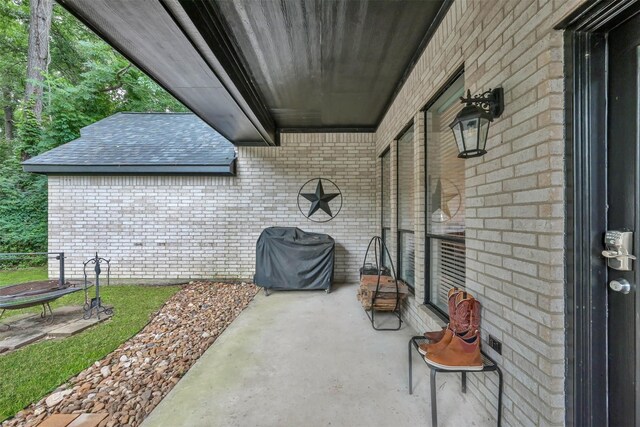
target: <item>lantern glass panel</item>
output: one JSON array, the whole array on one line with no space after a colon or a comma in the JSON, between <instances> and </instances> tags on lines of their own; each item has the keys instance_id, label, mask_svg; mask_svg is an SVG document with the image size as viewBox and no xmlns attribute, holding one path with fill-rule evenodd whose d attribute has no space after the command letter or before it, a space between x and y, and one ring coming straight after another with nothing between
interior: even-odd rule
<instances>
[{"instance_id":1,"label":"lantern glass panel","mask_svg":"<svg viewBox=\"0 0 640 427\"><path fill-rule=\"evenodd\" d=\"M465 145L467 150L471 149L475 149L478 147L479 125L480 118L477 117L462 120L463 132L465 141Z\"/></svg>"},{"instance_id":2,"label":"lantern glass panel","mask_svg":"<svg viewBox=\"0 0 640 427\"><path fill-rule=\"evenodd\" d=\"M455 142L457 146L458 150L458 152L462 152L465 151L465 146L464 137L462 131L462 123L458 122L451 128L454 134Z\"/></svg>"},{"instance_id":3,"label":"lantern glass panel","mask_svg":"<svg viewBox=\"0 0 640 427\"><path fill-rule=\"evenodd\" d=\"M484 150L486 149L486 144L488 133L489 125L490 121L486 118L482 118L481 120L480 118L480 131L479 138L480 136L478 147L479 149Z\"/></svg>"}]
</instances>

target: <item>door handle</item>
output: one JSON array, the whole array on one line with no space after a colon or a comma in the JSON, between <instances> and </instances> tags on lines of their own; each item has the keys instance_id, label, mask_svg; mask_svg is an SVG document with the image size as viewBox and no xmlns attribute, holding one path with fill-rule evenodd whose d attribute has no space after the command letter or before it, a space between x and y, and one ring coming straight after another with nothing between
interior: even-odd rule
<instances>
[{"instance_id":1,"label":"door handle","mask_svg":"<svg viewBox=\"0 0 640 427\"><path fill-rule=\"evenodd\" d=\"M604 239L605 249L601 253L604 258L607 259L607 264L609 268L622 271L631 271L632 269L631 261L637 258L632 254L633 250L633 232L629 231L624 231L608 230L605 234Z\"/></svg>"},{"instance_id":2,"label":"door handle","mask_svg":"<svg viewBox=\"0 0 640 427\"><path fill-rule=\"evenodd\" d=\"M623 294L627 294L630 292L631 288L631 284L626 280L621 278L621 279L612 280L609 284L609 287L614 291L619 292Z\"/></svg>"},{"instance_id":3,"label":"door handle","mask_svg":"<svg viewBox=\"0 0 640 427\"><path fill-rule=\"evenodd\" d=\"M630 254L626 254L619 252L611 250L605 250L603 251L602 252L602 256L608 259L613 258L627 258L632 260L636 260L635 256Z\"/></svg>"}]
</instances>

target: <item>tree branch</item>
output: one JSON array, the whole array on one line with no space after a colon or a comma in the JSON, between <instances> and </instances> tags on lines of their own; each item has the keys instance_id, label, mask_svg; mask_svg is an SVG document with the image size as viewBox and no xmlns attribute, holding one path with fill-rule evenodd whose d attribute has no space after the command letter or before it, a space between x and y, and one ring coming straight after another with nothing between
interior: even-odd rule
<instances>
[{"instance_id":1,"label":"tree branch","mask_svg":"<svg viewBox=\"0 0 640 427\"><path fill-rule=\"evenodd\" d=\"M99 91L103 93L109 92L122 88L123 84L122 83L118 83L120 84L110 86L102 89Z\"/></svg>"},{"instance_id":2,"label":"tree branch","mask_svg":"<svg viewBox=\"0 0 640 427\"><path fill-rule=\"evenodd\" d=\"M118 79L118 80L131 68L132 64L130 63L127 64L127 65L116 73L116 79Z\"/></svg>"},{"instance_id":3,"label":"tree branch","mask_svg":"<svg viewBox=\"0 0 640 427\"><path fill-rule=\"evenodd\" d=\"M103 89L99 92L109 92L122 88L123 84L121 80L123 75L127 73L132 66L132 64L128 63L125 67L116 72L115 78L118 83L116 84Z\"/></svg>"}]
</instances>

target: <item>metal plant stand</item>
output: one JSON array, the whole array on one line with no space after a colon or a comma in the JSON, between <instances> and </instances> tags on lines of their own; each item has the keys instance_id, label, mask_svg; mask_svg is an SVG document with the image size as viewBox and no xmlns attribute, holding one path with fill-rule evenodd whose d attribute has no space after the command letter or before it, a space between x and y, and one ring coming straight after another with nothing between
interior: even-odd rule
<instances>
[{"instance_id":1,"label":"metal plant stand","mask_svg":"<svg viewBox=\"0 0 640 427\"><path fill-rule=\"evenodd\" d=\"M84 280L85 288L85 301L83 318L88 319L93 316L94 310L98 319L100 319L101 312L108 316L113 315L113 308L102 305L102 300L100 294L100 284L101 264L106 264L107 268L107 285L110 285L110 260L98 256L97 251L95 257L88 260L83 263ZM88 282L87 267L94 264L95 278L95 297L89 300L88 291Z\"/></svg>"},{"instance_id":2,"label":"metal plant stand","mask_svg":"<svg viewBox=\"0 0 640 427\"><path fill-rule=\"evenodd\" d=\"M365 312L370 321L373 328L378 331L393 331L398 330L402 327L401 298L398 281L393 263L389 252L382 238L378 236L374 236L370 241L366 251L361 272L361 276L367 266L367 260L373 244L373 250L375 261L375 267L377 278L376 289L372 296L371 305L371 309ZM390 265L393 279L395 283L395 305L393 309L388 311L396 317L398 321L397 327L383 328L376 325L375 318L376 311L385 311L374 308L376 301L379 297L380 293L381 276L383 276L382 258L386 255Z\"/></svg>"},{"instance_id":3,"label":"metal plant stand","mask_svg":"<svg viewBox=\"0 0 640 427\"><path fill-rule=\"evenodd\" d=\"M461 373L461 389L462 393L466 393L466 377L467 373L478 373L495 371L498 375L498 391L497 414L497 427L501 427L502 410L503 376L502 372L498 365L493 359L483 352L481 352L483 366L481 370L475 371L467 371L459 369L443 369L431 366L426 361L422 354L420 357L430 369L430 386L432 427L437 427L438 423L437 418L437 399L436 374L441 372L444 373ZM423 336L415 336L410 339L408 346L409 394L413 394L413 380L412 349L419 354L419 345L431 342Z\"/></svg>"}]
</instances>

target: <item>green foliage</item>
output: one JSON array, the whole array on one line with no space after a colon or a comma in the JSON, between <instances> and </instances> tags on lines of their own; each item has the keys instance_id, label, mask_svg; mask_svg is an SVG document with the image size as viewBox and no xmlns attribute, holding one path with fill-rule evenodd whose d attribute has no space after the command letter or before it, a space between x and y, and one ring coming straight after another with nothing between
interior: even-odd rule
<instances>
[{"instance_id":1,"label":"green foliage","mask_svg":"<svg viewBox=\"0 0 640 427\"><path fill-rule=\"evenodd\" d=\"M31 108L23 102L25 86L28 41L29 2L25 0L0 0L0 112L6 105L14 110L17 136L10 147L0 134L0 252L31 251L47 251L47 192L46 177L23 173L20 162L79 137L81 128L120 111L152 112L157 111L187 111L182 105L124 58L92 33L59 5L54 4L50 39L50 61L44 84L44 111L41 125L36 121Z\"/></svg>"},{"instance_id":2,"label":"green foliage","mask_svg":"<svg viewBox=\"0 0 640 427\"><path fill-rule=\"evenodd\" d=\"M12 155L7 158L0 167L0 252L41 252L47 250L47 181L45 176L23 173L18 156Z\"/></svg>"},{"instance_id":3,"label":"green foliage","mask_svg":"<svg viewBox=\"0 0 640 427\"><path fill-rule=\"evenodd\" d=\"M8 159L11 154L11 150L9 145L6 141L1 138L0 139L0 165L4 164L7 158Z\"/></svg>"},{"instance_id":4,"label":"green foliage","mask_svg":"<svg viewBox=\"0 0 640 427\"><path fill-rule=\"evenodd\" d=\"M25 0L0 0L0 110L5 106L16 108L24 93L28 45L29 2ZM3 122L0 127L4 126Z\"/></svg>"},{"instance_id":5,"label":"green foliage","mask_svg":"<svg viewBox=\"0 0 640 427\"><path fill-rule=\"evenodd\" d=\"M47 107L48 114L55 118L48 127L44 136L42 149L52 148L78 137L81 128L118 112L125 111L147 112L152 111L186 111L186 109L170 95L103 42L95 40L78 42L76 50L85 58L85 62L81 67L82 71L78 75L79 81L75 83L60 73L49 73L47 80L50 90L50 101Z\"/></svg>"},{"instance_id":6,"label":"green foliage","mask_svg":"<svg viewBox=\"0 0 640 427\"><path fill-rule=\"evenodd\" d=\"M77 335L61 340L46 340L26 347L0 357L0 370L2 377L0 384L0 422L14 414L32 402L38 400L72 377L113 351L122 343L134 335L144 327L155 312L174 294L180 289L179 287L107 286L101 288L101 295L105 302L115 307L115 314L111 319ZM56 301L54 308L63 305L82 305L84 295L80 292L63 297Z\"/></svg>"},{"instance_id":7,"label":"green foliage","mask_svg":"<svg viewBox=\"0 0 640 427\"><path fill-rule=\"evenodd\" d=\"M39 147L42 137L42 128L37 119L32 107L35 102L33 99L26 103L19 122L18 129L19 138L16 147L19 157L23 160L25 160L36 155L40 152Z\"/></svg>"}]
</instances>

